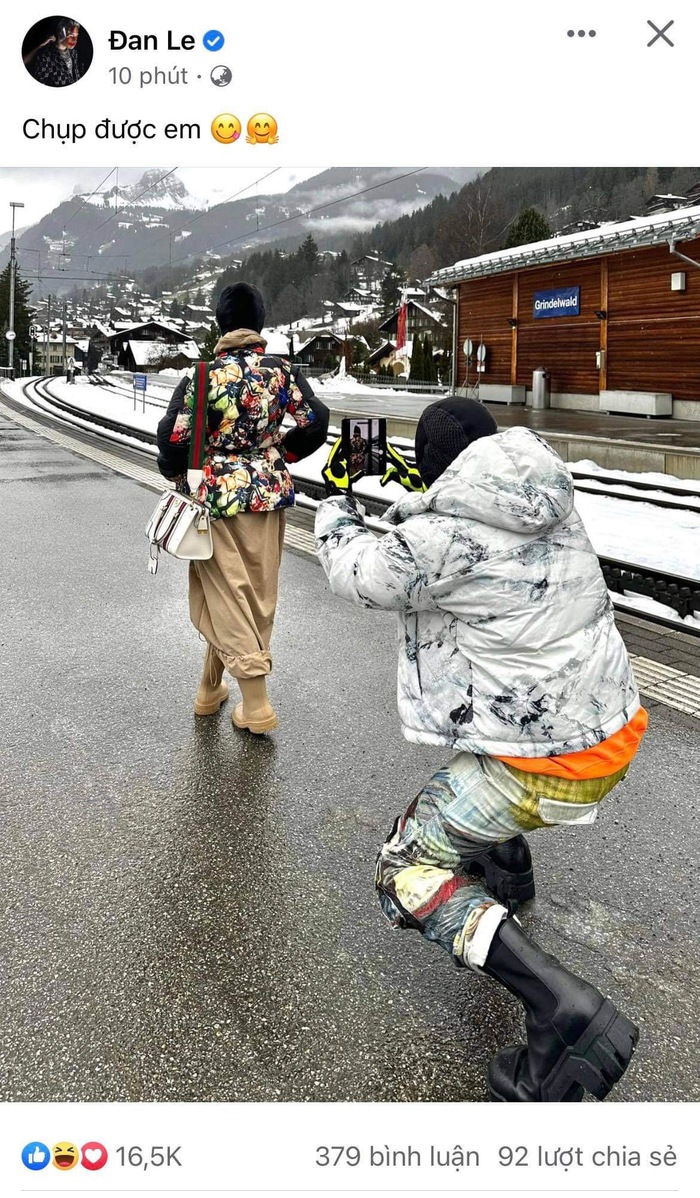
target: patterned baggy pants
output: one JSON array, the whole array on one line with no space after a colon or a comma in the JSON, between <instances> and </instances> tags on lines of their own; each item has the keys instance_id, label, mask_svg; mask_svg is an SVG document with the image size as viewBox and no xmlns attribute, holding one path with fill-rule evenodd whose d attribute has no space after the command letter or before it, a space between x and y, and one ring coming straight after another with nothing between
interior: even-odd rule
<instances>
[{"instance_id":1,"label":"patterned baggy pants","mask_svg":"<svg viewBox=\"0 0 700 1198\"><path fill-rule=\"evenodd\" d=\"M437 942L459 962L478 971L484 964L491 941L507 911L484 887L482 880L465 872L465 863L487 849L523 833L546 827L594 823L601 800L625 775L628 767L604 779L577 781L526 773L494 759L462 752L432 777L403 816L399 818L377 858L376 885L383 912L394 927L416 927L427 939Z\"/></svg>"}]
</instances>

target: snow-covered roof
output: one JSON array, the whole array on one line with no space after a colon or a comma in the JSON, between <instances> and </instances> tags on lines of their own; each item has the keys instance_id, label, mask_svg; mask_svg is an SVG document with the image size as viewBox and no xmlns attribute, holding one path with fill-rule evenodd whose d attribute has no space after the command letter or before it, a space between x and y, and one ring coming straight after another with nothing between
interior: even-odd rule
<instances>
[{"instance_id":1,"label":"snow-covered roof","mask_svg":"<svg viewBox=\"0 0 700 1198\"><path fill-rule=\"evenodd\" d=\"M382 344L369 355L369 361L373 361L383 357L388 356L394 351L396 347L394 342L390 340L384 340Z\"/></svg>"},{"instance_id":2,"label":"snow-covered roof","mask_svg":"<svg viewBox=\"0 0 700 1198\"><path fill-rule=\"evenodd\" d=\"M122 334L126 332L134 331L145 328L149 325L154 325L167 331L171 332L180 333L180 329L175 328L172 324L150 317L135 324L125 324L121 322L115 322L115 328Z\"/></svg>"},{"instance_id":3,"label":"snow-covered roof","mask_svg":"<svg viewBox=\"0 0 700 1198\"><path fill-rule=\"evenodd\" d=\"M491 253L460 261L450 267L439 270L431 276L430 282L454 284L466 280L523 268L588 257L669 242L691 239L700 234L700 205L671 213L665 212L621 222L604 224L599 227Z\"/></svg>"},{"instance_id":4,"label":"snow-covered roof","mask_svg":"<svg viewBox=\"0 0 700 1198\"><path fill-rule=\"evenodd\" d=\"M200 356L198 347L194 341L186 341L176 345L172 345L165 342L153 341L139 341L131 340L127 342L132 354L135 365L140 366L150 365L164 358L175 357L183 355L195 362Z\"/></svg>"}]
</instances>

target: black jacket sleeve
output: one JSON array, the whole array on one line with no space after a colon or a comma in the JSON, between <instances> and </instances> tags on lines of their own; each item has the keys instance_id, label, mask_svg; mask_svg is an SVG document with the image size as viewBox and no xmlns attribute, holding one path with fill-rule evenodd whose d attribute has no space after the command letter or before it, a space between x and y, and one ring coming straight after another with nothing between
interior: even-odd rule
<instances>
[{"instance_id":1,"label":"black jacket sleeve","mask_svg":"<svg viewBox=\"0 0 700 1198\"><path fill-rule=\"evenodd\" d=\"M171 443L170 439L178 414L184 410L185 404L185 396L189 379L185 375L175 388L167 409L157 428L157 443L159 451L157 462L159 471L165 478L172 479L186 472L188 463L188 444Z\"/></svg>"},{"instance_id":2,"label":"black jacket sleeve","mask_svg":"<svg viewBox=\"0 0 700 1198\"><path fill-rule=\"evenodd\" d=\"M286 434L283 444L285 454L290 462L303 459L313 453L325 443L327 437L329 420L329 411L325 404L316 397L309 383L301 371L292 369L292 379L301 394L301 401L295 405L295 410L291 414L297 425Z\"/></svg>"}]
</instances>

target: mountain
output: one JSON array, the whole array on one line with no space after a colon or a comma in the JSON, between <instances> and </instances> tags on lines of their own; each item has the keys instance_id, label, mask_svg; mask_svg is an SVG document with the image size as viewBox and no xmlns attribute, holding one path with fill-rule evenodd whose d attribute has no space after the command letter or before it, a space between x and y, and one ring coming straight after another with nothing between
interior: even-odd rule
<instances>
[{"instance_id":1,"label":"mountain","mask_svg":"<svg viewBox=\"0 0 700 1198\"><path fill-rule=\"evenodd\" d=\"M371 169L358 167L326 170L298 184L285 194L247 196L207 208L192 197L176 173L165 178L157 171L147 171L136 185L118 187L116 180L108 192L72 196L23 233L18 242L20 269L30 277L39 273L50 290L66 291L80 281L87 285L107 275L133 275L150 266L186 263L197 255L226 257L266 246L294 247L311 231L321 250L338 248L350 235L371 229L375 224L413 213L439 195L450 195L458 185L445 175L431 171L416 173L400 168Z\"/></svg>"},{"instance_id":2,"label":"mountain","mask_svg":"<svg viewBox=\"0 0 700 1198\"><path fill-rule=\"evenodd\" d=\"M110 189L93 196L86 197L79 195L75 198L86 201L99 208L145 208L172 211L196 210L203 205L189 194L182 180L175 173L163 177L160 170L147 170L136 185L120 187L116 182Z\"/></svg>"},{"instance_id":3,"label":"mountain","mask_svg":"<svg viewBox=\"0 0 700 1198\"><path fill-rule=\"evenodd\" d=\"M6 232L0 234L0 251L9 246L11 240L12 234L11 230L7 230ZM15 236L17 240L26 230L25 228L19 228L15 230Z\"/></svg>"}]
</instances>

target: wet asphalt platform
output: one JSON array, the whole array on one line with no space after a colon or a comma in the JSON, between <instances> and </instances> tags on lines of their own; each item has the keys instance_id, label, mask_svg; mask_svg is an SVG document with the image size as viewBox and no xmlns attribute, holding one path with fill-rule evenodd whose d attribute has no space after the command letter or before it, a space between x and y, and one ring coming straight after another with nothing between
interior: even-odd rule
<instances>
[{"instance_id":1,"label":"wet asphalt platform","mask_svg":"<svg viewBox=\"0 0 700 1198\"><path fill-rule=\"evenodd\" d=\"M352 608L333 597L314 558L293 551L285 554L271 691L282 725L273 737L257 739L231 728L229 703L218 716L197 720L190 710L204 651L187 619L185 566L165 560L156 578L149 577L143 527L154 502L153 491L0 418L0 710L1 929L0 934L0 1101L384 1100L483 1101L489 1056L523 1034L519 1007L498 985L459 969L413 933L390 932L371 893L374 856L393 819L444 759L443 751L408 745L400 734L395 707L395 616ZM614 998L642 1030L635 1062L609 1100L700 1100L700 925L698 917L700 752L697 719L652 702L652 726L631 776L609 798L594 828L549 831L532 837L539 896L522 917L528 931ZM620 622L634 653L664 661L672 654L696 675L700 643L635 620Z\"/></svg>"}]
</instances>

